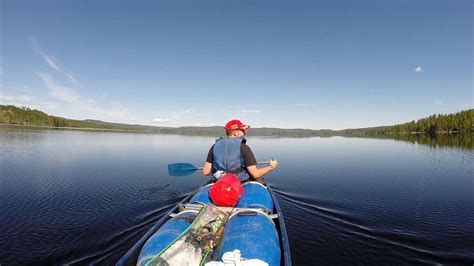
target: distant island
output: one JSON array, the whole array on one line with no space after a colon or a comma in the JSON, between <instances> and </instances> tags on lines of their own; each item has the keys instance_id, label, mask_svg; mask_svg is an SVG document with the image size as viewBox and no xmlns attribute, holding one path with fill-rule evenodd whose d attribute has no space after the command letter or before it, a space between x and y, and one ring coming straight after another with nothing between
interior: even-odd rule
<instances>
[{"instance_id":1,"label":"distant island","mask_svg":"<svg viewBox=\"0 0 474 266\"><path fill-rule=\"evenodd\" d=\"M405 123L396 125L365 128L337 130L325 129L320 130L302 129L260 128L255 128L249 131L249 135L258 136L278 136L301 137L324 136L388 136L414 134L434 135L441 134L470 134L474 133L474 109L469 109L452 114L435 114L428 117ZM0 123L8 125L15 125L41 127L58 128L86 129L95 130L111 130L145 132L168 134L197 135L218 136L222 135L222 127L215 126L213 127L160 127L132 124L112 123L95 120L75 120L59 117L49 115L41 111L28 108L29 107L18 107L11 105L0 105Z\"/></svg>"}]
</instances>

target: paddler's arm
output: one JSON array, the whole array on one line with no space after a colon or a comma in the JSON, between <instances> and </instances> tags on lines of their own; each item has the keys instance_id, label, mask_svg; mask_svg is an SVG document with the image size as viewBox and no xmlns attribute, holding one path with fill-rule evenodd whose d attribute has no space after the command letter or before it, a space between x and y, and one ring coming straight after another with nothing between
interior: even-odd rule
<instances>
[{"instance_id":1,"label":"paddler's arm","mask_svg":"<svg viewBox=\"0 0 474 266\"><path fill-rule=\"evenodd\" d=\"M204 165L202 170L202 174L205 176L209 176L207 175L211 174L212 168L213 155L213 151L214 145L212 145L209 151L206 159L206 163Z\"/></svg>"},{"instance_id":2,"label":"paddler's arm","mask_svg":"<svg viewBox=\"0 0 474 266\"><path fill-rule=\"evenodd\" d=\"M267 174L278 166L278 163L276 159L272 159L274 160L270 160L268 165L266 166L261 168L257 168L256 165L252 165L247 167L247 170L250 175L255 179L257 179Z\"/></svg>"},{"instance_id":3,"label":"paddler's arm","mask_svg":"<svg viewBox=\"0 0 474 266\"><path fill-rule=\"evenodd\" d=\"M212 164L208 162L206 162L203 167L202 172L202 173L204 176L208 176L211 172L212 168Z\"/></svg>"}]
</instances>

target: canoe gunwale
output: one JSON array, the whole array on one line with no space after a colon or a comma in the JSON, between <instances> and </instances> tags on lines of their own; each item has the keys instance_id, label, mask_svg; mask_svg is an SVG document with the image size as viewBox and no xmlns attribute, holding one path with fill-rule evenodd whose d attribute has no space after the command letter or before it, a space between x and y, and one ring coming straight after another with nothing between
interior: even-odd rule
<instances>
[{"instance_id":1,"label":"canoe gunwale","mask_svg":"<svg viewBox=\"0 0 474 266\"><path fill-rule=\"evenodd\" d=\"M288 238L285 224L282 212L280 206L271 186L267 183L265 182L266 185L268 190L269 191L273 201L275 210L278 215L278 221L280 229L279 232L281 238L280 240L281 246L282 244L283 251L282 253L283 259L281 264L286 266L290 266L292 265L290 247Z\"/></svg>"},{"instance_id":2,"label":"canoe gunwale","mask_svg":"<svg viewBox=\"0 0 474 266\"><path fill-rule=\"evenodd\" d=\"M156 222L137 242L130 248L126 254L122 256L120 260L116 264L117 266L128 265L136 265L131 261L137 261L140 251L143 246L150 237L168 220L171 214L178 210L179 206L190 200L201 188L194 190L194 192L190 194L180 201L180 203L175 206Z\"/></svg>"}]
</instances>

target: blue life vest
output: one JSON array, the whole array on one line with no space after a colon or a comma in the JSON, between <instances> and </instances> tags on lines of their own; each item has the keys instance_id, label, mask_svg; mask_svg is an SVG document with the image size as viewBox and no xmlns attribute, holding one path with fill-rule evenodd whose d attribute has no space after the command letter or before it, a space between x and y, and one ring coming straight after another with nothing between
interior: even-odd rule
<instances>
[{"instance_id":1,"label":"blue life vest","mask_svg":"<svg viewBox=\"0 0 474 266\"><path fill-rule=\"evenodd\" d=\"M219 171L220 170L228 173L231 172L235 174L241 181L248 179L249 175L245 169L244 161L243 157L241 153L241 144L246 142L246 140L243 136L238 138L221 138L217 139L214 145L213 152L213 160L212 164L215 171ZM235 172L241 172L237 174Z\"/></svg>"}]
</instances>

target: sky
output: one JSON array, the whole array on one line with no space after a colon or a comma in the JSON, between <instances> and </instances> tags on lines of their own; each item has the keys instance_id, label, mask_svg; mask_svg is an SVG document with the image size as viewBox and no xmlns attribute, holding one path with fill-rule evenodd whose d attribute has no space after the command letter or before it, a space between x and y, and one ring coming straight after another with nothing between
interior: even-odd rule
<instances>
[{"instance_id":1,"label":"sky","mask_svg":"<svg viewBox=\"0 0 474 266\"><path fill-rule=\"evenodd\" d=\"M96 119L105 121L160 126L223 126L229 119L239 119L253 127L307 128L314 129L341 129L388 125L410 121L436 113L452 113L473 107L473 5L471 0L448 0L272 1L259 0L249 1L140 1L76 0L50 1L0 0L0 104L10 104L38 109L49 114L74 119Z\"/></svg>"}]
</instances>

